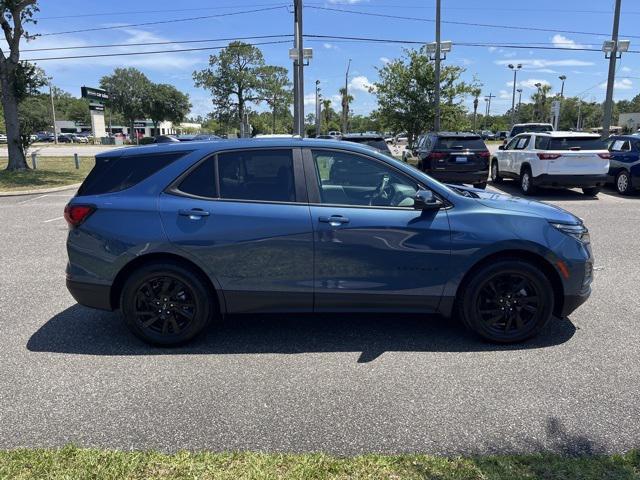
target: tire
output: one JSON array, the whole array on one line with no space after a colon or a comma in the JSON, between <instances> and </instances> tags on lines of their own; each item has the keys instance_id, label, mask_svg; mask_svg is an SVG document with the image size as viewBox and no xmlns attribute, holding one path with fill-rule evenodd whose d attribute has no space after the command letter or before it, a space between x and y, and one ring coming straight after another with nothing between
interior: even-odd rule
<instances>
[{"instance_id":1,"label":"tire","mask_svg":"<svg viewBox=\"0 0 640 480\"><path fill-rule=\"evenodd\" d=\"M521 192L525 195L534 195L537 189L533 184L533 179L530 167L526 166L522 171L520 177L520 188Z\"/></svg>"},{"instance_id":2,"label":"tire","mask_svg":"<svg viewBox=\"0 0 640 480\"><path fill-rule=\"evenodd\" d=\"M477 189L482 189L482 190L486 189L487 185L487 182L481 182L483 183L479 183L473 184L473 187Z\"/></svg>"},{"instance_id":3,"label":"tire","mask_svg":"<svg viewBox=\"0 0 640 480\"><path fill-rule=\"evenodd\" d=\"M499 168L497 159L494 159L491 163L491 181L494 183L502 183L504 179L500 176L499 172Z\"/></svg>"},{"instance_id":4,"label":"tire","mask_svg":"<svg viewBox=\"0 0 640 480\"><path fill-rule=\"evenodd\" d=\"M202 332L210 323L215 307L211 299L213 297L205 279L202 274L175 262L167 262L147 264L133 272L124 284L120 303L125 323L135 336L150 344L160 346L176 346L190 341Z\"/></svg>"},{"instance_id":5,"label":"tire","mask_svg":"<svg viewBox=\"0 0 640 480\"><path fill-rule=\"evenodd\" d=\"M633 188L631 181L630 173L625 170L622 171L620 171L616 177L615 183L616 189L620 194L625 195L631 195Z\"/></svg>"},{"instance_id":6,"label":"tire","mask_svg":"<svg viewBox=\"0 0 640 480\"><path fill-rule=\"evenodd\" d=\"M488 264L474 272L470 278L465 280L457 299L458 314L465 326L484 339L496 343L511 343L520 342L537 335L551 319L554 308L554 296L552 284L542 271L527 261L516 259L505 259Z\"/></svg>"},{"instance_id":7,"label":"tire","mask_svg":"<svg viewBox=\"0 0 640 480\"><path fill-rule=\"evenodd\" d=\"M593 197L597 196L601 189L598 187L584 187L586 188L582 188L584 195Z\"/></svg>"}]
</instances>

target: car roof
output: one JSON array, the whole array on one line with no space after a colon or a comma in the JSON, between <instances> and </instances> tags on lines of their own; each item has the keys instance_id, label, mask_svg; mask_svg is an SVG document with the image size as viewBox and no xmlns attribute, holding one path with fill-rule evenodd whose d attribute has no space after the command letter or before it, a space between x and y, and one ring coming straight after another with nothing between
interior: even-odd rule
<instances>
[{"instance_id":1,"label":"car roof","mask_svg":"<svg viewBox=\"0 0 640 480\"><path fill-rule=\"evenodd\" d=\"M536 125L553 126L549 123L539 122L531 122L527 123L524 123L514 124L513 127L524 127L534 125L538 126Z\"/></svg>"},{"instance_id":2,"label":"car roof","mask_svg":"<svg viewBox=\"0 0 640 480\"><path fill-rule=\"evenodd\" d=\"M558 137L599 137L600 135L595 133L587 132L563 131L551 131L549 132L522 132L525 133L530 133L541 136Z\"/></svg>"},{"instance_id":3,"label":"car roof","mask_svg":"<svg viewBox=\"0 0 640 480\"><path fill-rule=\"evenodd\" d=\"M440 132L433 132L434 135L441 137L454 137L475 138L480 138L480 135L477 134L472 132L452 132L442 131Z\"/></svg>"},{"instance_id":4,"label":"car roof","mask_svg":"<svg viewBox=\"0 0 640 480\"><path fill-rule=\"evenodd\" d=\"M361 134L355 133L357 134L348 134L342 135L342 139L383 139L385 138L381 135L377 134Z\"/></svg>"},{"instance_id":5,"label":"car roof","mask_svg":"<svg viewBox=\"0 0 640 480\"><path fill-rule=\"evenodd\" d=\"M640 136L631 134L625 134L623 135L612 135L608 138L611 139L618 139L631 140L638 141L640 140Z\"/></svg>"},{"instance_id":6,"label":"car roof","mask_svg":"<svg viewBox=\"0 0 640 480\"><path fill-rule=\"evenodd\" d=\"M128 156L181 152L188 153L198 151L202 156L220 151L241 149L264 148L319 148L351 150L357 152L370 154L371 149L354 142L335 142L337 140L301 138L272 138L228 139L164 143L159 143L141 146L131 146L113 149L96 155L97 158Z\"/></svg>"}]
</instances>

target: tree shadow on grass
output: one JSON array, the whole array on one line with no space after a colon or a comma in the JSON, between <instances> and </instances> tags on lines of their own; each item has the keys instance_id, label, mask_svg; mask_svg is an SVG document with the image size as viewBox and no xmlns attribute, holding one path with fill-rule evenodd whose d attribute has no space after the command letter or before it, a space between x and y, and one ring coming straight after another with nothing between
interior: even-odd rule
<instances>
[{"instance_id":1,"label":"tree shadow on grass","mask_svg":"<svg viewBox=\"0 0 640 480\"><path fill-rule=\"evenodd\" d=\"M358 363L373 361L385 352L462 352L516 350L543 348L564 343L572 337L577 328L567 319L554 319L535 339L515 345L496 345L482 341L470 333L455 321L437 317L380 314L248 315L229 316L221 323L213 326L203 335L187 345L176 348L160 348L149 346L135 338L127 329L118 313L104 312L75 305L49 319L29 340L27 346L30 351L96 355L246 354L262 354L266 353L295 354L311 352L361 352Z\"/></svg>"}]
</instances>

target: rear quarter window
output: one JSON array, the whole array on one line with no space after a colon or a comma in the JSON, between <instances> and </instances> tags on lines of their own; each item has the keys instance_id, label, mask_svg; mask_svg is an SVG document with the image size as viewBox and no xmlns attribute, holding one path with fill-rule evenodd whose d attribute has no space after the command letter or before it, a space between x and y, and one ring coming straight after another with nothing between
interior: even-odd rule
<instances>
[{"instance_id":1,"label":"rear quarter window","mask_svg":"<svg viewBox=\"0 0 640 480\"><path fill-rule=\"evenodd\" d=\"M134 186L190 152L183 152L160 153L122 156L118 157L96 157L96 164L78 190L79 196L96 195L121 191Z\"/></svg>"}]
</instances>

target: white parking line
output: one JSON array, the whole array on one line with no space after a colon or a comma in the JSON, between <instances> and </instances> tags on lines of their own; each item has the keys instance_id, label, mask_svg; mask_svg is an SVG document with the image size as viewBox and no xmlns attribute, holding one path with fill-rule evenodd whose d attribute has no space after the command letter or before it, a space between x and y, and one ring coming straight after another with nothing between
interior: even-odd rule
<instances>
[{"instance_id":1,"label":"white parking line","mask_svg":"<svg viewBox=\"0 0 640 480\"><path fill-rule=\"evenodd\" d=\"M64 219L64 217L62 216L60 217L58 217L51 219L43 221L43 223L47 223L52 222L58 220Z\"/></svg>"},{"instance_id":2,"label":"white parking line","mask_svg":"<svg viewBox=\"0 0 640 480\"><path fill-rule=\"evenodd\" d=\"M21 205L29 202L35 200L42 198L47 196L49 194L45 194L32 198L28 199L18 203L18 205Z\"/></svg>"}]
</instances>

